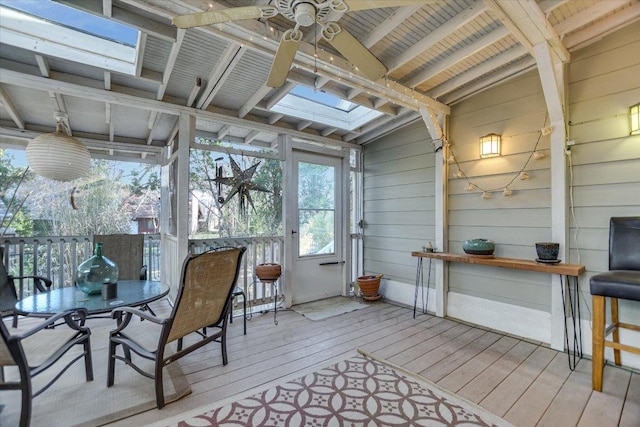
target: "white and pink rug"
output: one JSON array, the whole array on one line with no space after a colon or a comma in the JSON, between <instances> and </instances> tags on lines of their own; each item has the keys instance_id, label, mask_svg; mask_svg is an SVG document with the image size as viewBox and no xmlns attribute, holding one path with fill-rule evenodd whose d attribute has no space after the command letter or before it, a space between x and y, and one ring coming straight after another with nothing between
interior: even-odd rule
<instances>
[{"instance_id":1,"label":"white and pink rug","mask_svg":"<svg viewBox=\"0 0 640 427\"><path fill-rule=\"evenodd\" d=\"M428 381L391 364L378 360L367 354L359 354L349 359L299 378L236 401L202 408L162 422L161 424L182 427L199 426L368 426L511 426L508 422L476 405L453 394Z\"/></svg>"}]
</instances>

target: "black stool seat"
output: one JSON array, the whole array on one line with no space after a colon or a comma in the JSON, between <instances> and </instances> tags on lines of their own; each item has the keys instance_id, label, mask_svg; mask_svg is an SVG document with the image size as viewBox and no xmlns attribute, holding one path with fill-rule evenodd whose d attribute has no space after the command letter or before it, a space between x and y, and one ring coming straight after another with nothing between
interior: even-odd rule
<instances>
[{"instance_id":1,"label":"black stool seat","mask_svg":"<svg viewBox=\"0 0 640 427\"><path fill-rule=\"evenodd\" d=\"M640 270L614 270L592 276L590 280L590 293L593 295L598 295L629 300L635 300L640 301Z\"/></svg>"}]
</instances>

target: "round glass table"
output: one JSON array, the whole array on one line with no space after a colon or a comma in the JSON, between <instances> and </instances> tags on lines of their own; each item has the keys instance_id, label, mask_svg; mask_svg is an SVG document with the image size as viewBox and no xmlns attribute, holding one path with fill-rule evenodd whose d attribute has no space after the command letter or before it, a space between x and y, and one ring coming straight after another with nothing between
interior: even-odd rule
<instances>
[{"instance_id":1,"label":"round glass table","mask_svg":"<svg viewBox=\"0 0 640 427\"><path fill-rule=\"evenodd\" d=\"M138 280L118 280L116 295L113 299L103 299L101 294L88 295L75 287L68 287L60 288L30 296L18 301L15 306L16 311L22 314L53 314L72 309L85 308L90 316L92 315L111 312L115 308L123 306L131 306L135 307L142 306L166 296L169 292L169 286L158 281Z\"/></svg>"}]
</instances>

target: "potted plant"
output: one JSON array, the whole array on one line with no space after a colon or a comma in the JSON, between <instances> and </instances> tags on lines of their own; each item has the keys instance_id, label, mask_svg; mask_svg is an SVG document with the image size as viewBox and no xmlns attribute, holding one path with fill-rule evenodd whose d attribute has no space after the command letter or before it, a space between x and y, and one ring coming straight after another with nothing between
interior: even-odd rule
<instances>
[{"instance_id":1,"label":"potted plant","mask_svg":"<svg viewBox=\"0 0 640 427\"><path fill-rule=\"evenodd\" d=\"M378 292L381 278L384 276L380 274L378 275L370 275L362 276L358 277L357 282L359 288L362 296L364 300L371 301L375 301L380 299L381 297Z\"/></svg>"}]
</instances>

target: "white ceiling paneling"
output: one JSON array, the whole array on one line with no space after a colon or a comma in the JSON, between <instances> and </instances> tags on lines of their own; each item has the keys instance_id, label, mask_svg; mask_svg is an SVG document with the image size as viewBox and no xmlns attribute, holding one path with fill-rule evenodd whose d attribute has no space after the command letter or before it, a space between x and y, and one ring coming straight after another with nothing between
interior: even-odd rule
<instances>
[{"instance_id":1,"label":"white ceiling paneling","mask_svg":"<svg viewBox=\"0 0 640 427\"><path fill-rule=\"evenodd\" d=\"M484 0L431 1L421 6L354 11L332 17L357 39L368 44L372 53L391 69L386 78L373 83L354 71L353 66L325 41L314 42L314 27L302 29L306 38L300 45L289 75L290 88L297 84L303 84L378 110L385 115L361 127L366 130L360 135L344 129L334 129L318 120L275 114L266 109L277 96L285 96L286 90L264 87L282 30L293 27L293 23L281 15L268 19L240 21L178 31L170 22L176 15L209 9L209 3L201 0L112 0L114 14L147 35L140 76L129 76L63 59L43 57L38 61L28 46L10 46L2 43L2 21L0 25L0 85L11 99L12 107L0 107L0 118L6 133L18 132L22 125L29 131L51 130L54 125L53 113L62 104L68 111L72 130L99 140L129 141L136 145L162 146L175 132L176 119L180 113L195 114L197 130L216 135L219 131L235 142L252 135L254 143L275 143L279 133L287 133L298 139L333 144L363 143L415 119L418 109L426 104L446 114L451 105L505 79L534 68L536 62L518 39L485 4ZM582 47L612 30L610 22L625 26L637 21L640 0L583 0L551 1L537 1L545 10L548 23L575 46ZM267 4L266 0L215 0L213 8ZM67 3L102 13L101 3L96 1L62 0Z\"/></svg>"}]
</instances>

